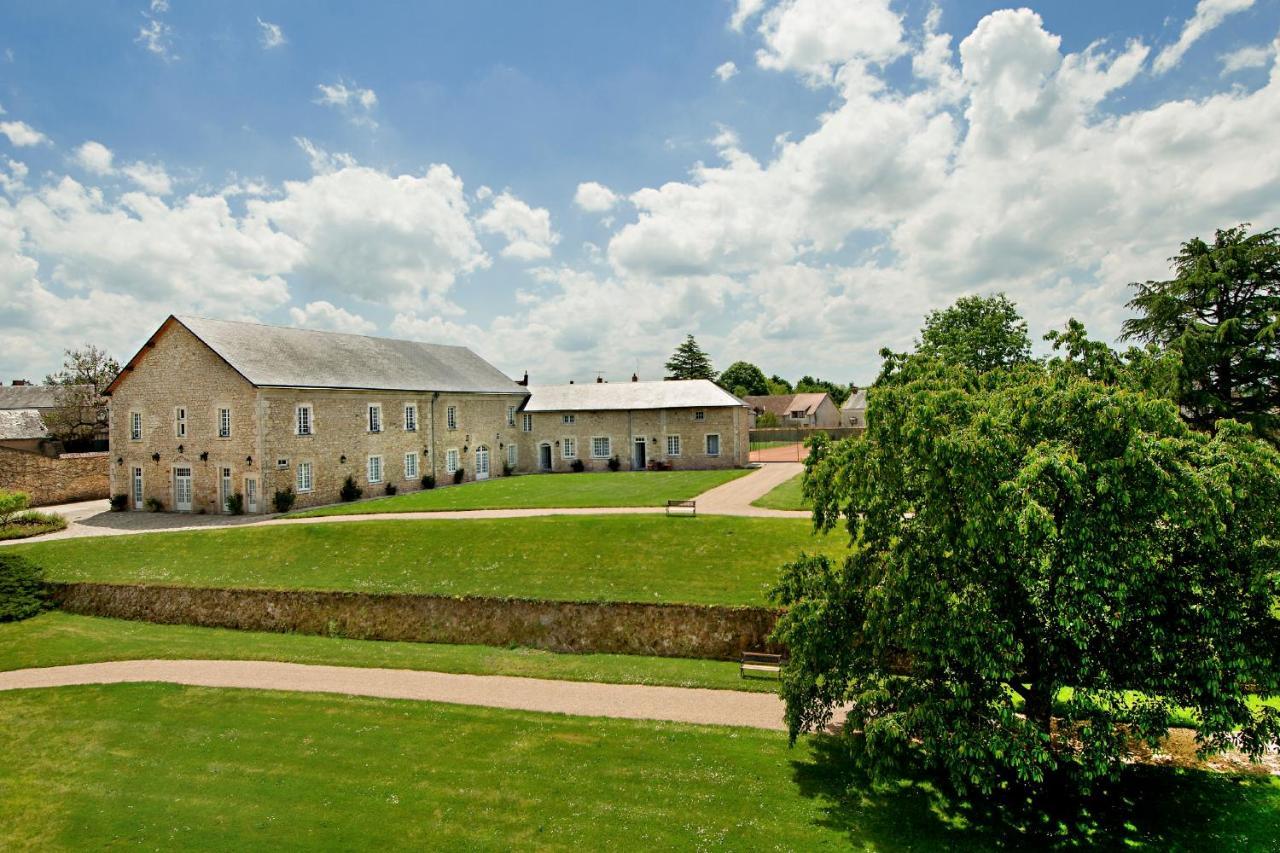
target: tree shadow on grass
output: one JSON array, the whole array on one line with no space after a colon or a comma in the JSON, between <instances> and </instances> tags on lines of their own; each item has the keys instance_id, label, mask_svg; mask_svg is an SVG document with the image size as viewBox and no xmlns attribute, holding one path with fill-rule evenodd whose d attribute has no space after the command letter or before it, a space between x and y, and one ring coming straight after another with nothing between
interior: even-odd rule
<instances>
[{"instance_id":1,"label":"tree shadow on grass","mask_svg":"<svg viewBox=\"0 0 1280 853\"><path fill-rule=\"evenodd\" d=\"M825 735L813 738L809 759L793 761L793 778L801 795L821 803L820 825L843 834L853 845L887 850L1058 849L1280 849L1280 779L1146 766L1127 767L1117 783L1048 817L1012 803L954 796L939 779L922 774L905 774L888 781L873 782L858 763L856 748L847 738Z\"/></svg>"}]
</instances>

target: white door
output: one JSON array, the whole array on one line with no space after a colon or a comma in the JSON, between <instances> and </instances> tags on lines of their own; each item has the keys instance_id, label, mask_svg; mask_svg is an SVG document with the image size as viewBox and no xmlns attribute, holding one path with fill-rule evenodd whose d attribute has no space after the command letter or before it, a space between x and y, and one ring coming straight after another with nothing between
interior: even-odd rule
<instances>
[{"instance_id":1,"label":"white door","mask_svg":"<svg viewBox=\"0 0 1280 853\"><path fill-rule=\"evenodd\" d=\"M132 485L133 501L135 510L139 510L143 509L144 503L143 470L140 466L133 468Z\"/></svg>"},{"instance_id":2,"label":"white door","mask_svg":"<svg viewBox=\"0 0 1280 853\"><path fill-rule=\"evenodd\" d=\"M258 506L257 487L258 483L256 478L250 477L245 479L245 493L246 513L255 514L258 512Z\"/></svg>"},{"instance_id":3,"label":"white door","mask_svg":"<svg viewBox=\"0 0 1280 853\"><path fill-rule=\"evenodd\" d=\"M192 510L192 473L190 467L175 467L174 472L174 490L175 510L181 512L188 512Z\"/></svg>"},{"instance_id":4,"label":"white door","mask_svg":"<svg viewBox=\"0 0 1280 853\"><path fill-rule=\"evenodd\" d=\"M476 480L486 480L489 476L490 466L490 456L488 447L481 446L477 448L476 452L475 463L476 468L475 477Z\"/></svg>"}]
</instances>

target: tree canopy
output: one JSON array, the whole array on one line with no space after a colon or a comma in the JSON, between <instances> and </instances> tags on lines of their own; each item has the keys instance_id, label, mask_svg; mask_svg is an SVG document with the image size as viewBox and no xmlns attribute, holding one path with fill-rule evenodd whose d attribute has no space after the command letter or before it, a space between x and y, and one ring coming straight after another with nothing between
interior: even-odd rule
<instances>
[{"instance_id":1,"label":"tree canopy","mask_svg":"<svg viewBox=\"0 0 1280 853\"><path fill-rule=\"evenodd\" d=\"M737 361L720 374L718 384L735 395L740 397L752 395L765 395L769 394L768 380L758 366L745 361Z\"/></svg>"},{"instance_id":2,"label":"tree canopy","mask_svg":"<svg viewBox=\"0 0 1280 853\"><path fill-rule=\"evenodd\" d=\"M60 386L56 398L56 409L43 417L47 427L54 437L65 441L94 438L95 434L106 429L109 422L109 409L107 400L102 393L120 371L120 364L105 351L90 343L79 349L65 351L63 369L45 377L45 384Z\"/></svg>"},{"instance_id":3,"label":"tree canopy","mask_svg":"<svg viewBox=\"0 0 1280 853\"><path fill-rule=\"evenodd\" d=\"M1280 442L1280 228L1249 234L1245 225L1217 231L1212 245L1198 238L1187 241L1173 259L1174 279L1132 284L1138 293L1128 305L1142 314L1124 323L1125 336L1164 346L1180 356L1178 400L1189 420L1199 429L1211 429L1218 418L1232 418L1252 425L1257 433Z\"/></svg>"},{"instance_id":4,"label":"tree canopy","mask_svg":"<svg viewBox=\"0 0 1280 853\"><path fill-rule=\"evenodd\" d=\"M1015 304L1002 293L990 297L974 296L962 297L948 308L931 312L926 318L917 347L919 354L950 364L961 365L980 373L1002 367L1029 361L1031 345L1026 323L1019 313Z\"/></svg>"},{"instance_id":5,"label":"tree canopy","mask_svg":"<svg viewBox=\"0 0 1280 853\"><path fill-rule=\"evenodd\" d=\"M665 365L669 379L707 379L712 380L716 379L716 374L709 357L697 343L693 335L689 334L684 342L679 345Z\"/></svg>"},{"instance_id":6,"label":"tree canopy","mask_svg":"<svg viewBox=\"0 0 1280 853\"><path fill-rule=\"evenodd\" d=\"M795 393L825 393L829 394L837 407L841 406L851 393L850 387L845 385L806 375L798 380L795 386Z\"/></svg>"},{"instance_id":7,"label":"tree canopy","mask_svg":"<svg viewBox=\"0 0 1280 853\"><path fill-rule=\"evenodd\" d=\"M767 393L770 395L781 395L794 393L794 389L791 383L787 380L776 374L769 376L767 383Z\"/></svg>"}]
</instances>

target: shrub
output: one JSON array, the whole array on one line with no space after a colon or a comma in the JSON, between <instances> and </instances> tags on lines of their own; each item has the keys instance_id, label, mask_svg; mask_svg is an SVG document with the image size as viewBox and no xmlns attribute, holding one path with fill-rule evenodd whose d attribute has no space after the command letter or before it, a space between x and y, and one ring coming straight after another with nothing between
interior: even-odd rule
<instances>
[{"instance_id":1,"label":"shrub","mask_svg":"<svg viewBox=\"0 0 1280 853\"><path fill-rule=\"evenodd\" d=\"M32 617L49 608L50 603L41 568L20 555L9 552L0 552L0 623L21 620Z\"/></svg>"},{"instance_id":2,"label":"shrub","mask_svg":"<svg viewBox=\"0 0 1280 853\"><path fill-rule=\"evenodd\" d=\"M11 491L0 489L0 526L8 525L13 521L16 514L27 509L31 498L27 493L18 491Z\"/></svg>"},{"instance_id":3,"label":"shrub","mask_svg":"<svg viewBox=\"0 0 1280 853\"><path fill-rule=\"evenodd\" d=\"M584 471L585 467L584 462L580 459L574 459L571 463L571 469L575 472L580 472Z\"/></svg>"},{"instance_id":4,"label":"shrub","mask_svg":"<svg viewBox=\"0 0 1280 853\"><path fill-rule=\"evenodd\" d=\"M340 490L340 497L343 502L351 502L360 498L363 494L363 489L356 484L353 475L348 475L345 480Z\"/></svg>"},{"instance_id":5,"label":"shrub","mask_svg":"<svg viewBox=\"0 0 1280 853\"><path fill-rule=\"evenodd\" d=\"M235 515L244 515L244 499L243 494L236 492L227 497L227 509L230 514Z\"/></svg>"},{"instance_id":6,"label":"shrub","mask_svg":"<svg viewBox=\"0 0 1280 853\"><path fill-rule=\"evenodd\" d=\"M275 491L273 499L273 506L278 513L287 513L293 506L296 500L296 495L292 487L287 487L286 489Z\"/></svg>"},{"instance_id":7,"label":"shrub","mask_svg":"<svg viewBox=\"0 0 1280 853\"><path fill-rule=\"evenodd\" d=\"M615 472L619 470L621 466L620 458L616 455L608 460L607 465L609 470Z\"/></svg>"},{"instance_id":8,"label":"shrub","mask_svg":"<svg viewBox=\"0 0 1280 853\"><path fill-rule=\"evenodd\" d=\"M436 479L434 475L424 475L421 479L422 488L427 490L432 489L436 486Z\"/></svg>"},{"instance_id":9,"label":"shrub","mask_svg":"<svg viewBox=\"0 0 1280 853\"><path fill-rule=\"evenodd\" d=\"M460 467L454 471L453 476L453 481L456 485L462 482L464 477L464 469Z\"/></svg>"},{"instance_id":10,"label":"shrub","mask_svg":"<svg viewBox=\"0 0 1280 853\"><path fill-rule=\"evenodd\" d=\"M161 512L165 509L163 503L158 498L152 497L146 498L145 505L146 509L151 512Z\"/></svg>"},{"instance_id":11,"label":"shrub","mask_svg":"<svg viewBox=\"0 0 1280 853\"><path fill-rule=\"evenodd\" d=\"M128 510L129 498L128 494L114 494L110 499L111 511L118 512L122 512Z\"/></svg>"},{"instance_id":12,"label":"shrub","mask_svg":"<svg viewBox=\"0 0 1280 853\"><path fill-rule=\"evenodd\" d=\"M515 470L513 466L507 463L503 463L502 469L502 473L504 477L512 476Z\"/></svg>"},{"instance_id":13,"label":"shrub","mask_svg":"<svg viewBox=\"0 0 1280 853\"><path fill-rule=\"evenodd\" d=\"M397 486L392 483L388 483L385 488L385 494L388 496L392 496L396 495L397 491Z\"/></svg>"}]
</instances>

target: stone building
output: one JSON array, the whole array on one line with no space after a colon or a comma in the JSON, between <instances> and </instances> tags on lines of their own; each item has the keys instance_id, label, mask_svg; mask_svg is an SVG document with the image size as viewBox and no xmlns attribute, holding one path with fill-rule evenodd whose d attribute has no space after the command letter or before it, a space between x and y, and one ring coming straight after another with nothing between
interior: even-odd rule
<instances>
[{"instance_id":1,"label":"stone building","mask_svg":"<svg viewBox=\"0 0 1280 853\"><path fill-rule=\"evenodd\" d=\"M753 425L760 416L769 413L773 415L779 427L803 427L834 428L842 425L840 412L829 395L825 393L801 393L781 395L746 396L745 402L753 412Z\"/></svg>"}]
</instances>

